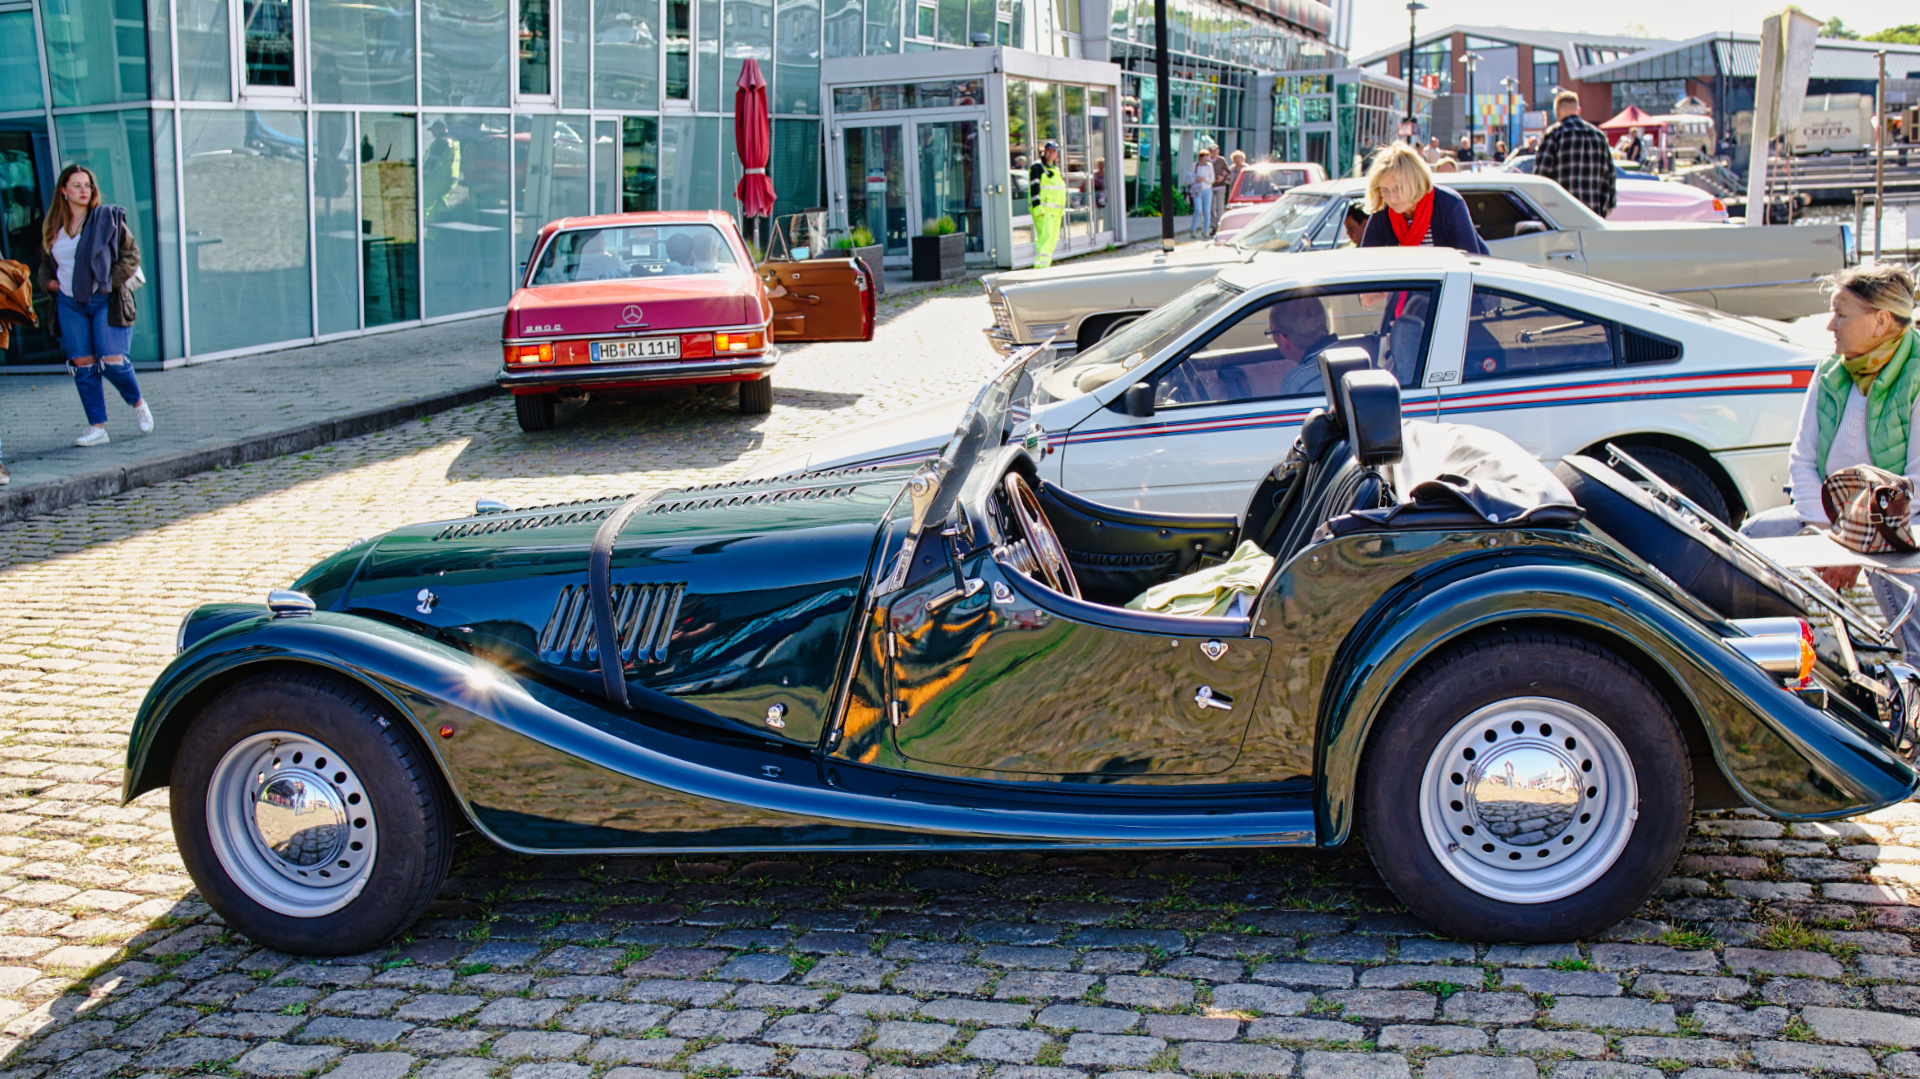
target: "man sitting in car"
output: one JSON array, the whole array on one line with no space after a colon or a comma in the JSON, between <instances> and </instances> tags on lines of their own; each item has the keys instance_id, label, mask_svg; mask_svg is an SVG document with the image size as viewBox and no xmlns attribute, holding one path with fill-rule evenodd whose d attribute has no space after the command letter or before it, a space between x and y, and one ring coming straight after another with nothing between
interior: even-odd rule
<instances>
[{"instance_id":1,"label":"man sitting in car","mask_svg":"<svg viewBox=\"0 0 1920 1079\"><path fill-rule=\"evenodd\" d=\"M1275 396L1285 396L1321 392L1322 388L1317 356L1322 351L1337 344L1337 339L1330 329L1328 314L1322 301L1315 297L1302 297L1274 303L1268 310L1270 336L1281 359L1280 379Z\"/></svg>"}]
</instances>

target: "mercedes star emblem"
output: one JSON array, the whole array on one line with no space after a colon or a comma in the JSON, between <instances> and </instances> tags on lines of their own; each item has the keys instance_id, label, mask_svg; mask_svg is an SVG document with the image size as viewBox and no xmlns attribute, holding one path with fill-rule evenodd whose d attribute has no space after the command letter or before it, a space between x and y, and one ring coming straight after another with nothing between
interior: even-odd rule
<instances>
[{"instance_id":1,"label":"mercedes star emblem","mask_svg":"<svg viewBox=\"0 0 1920 1079\"><path fill-rule=\"evenodd\" d=\"M622 315L622 325L637 325L642 321L643 315L642 308L636 304L630 304L623 308Z\"/></svg>"}]
</instances>

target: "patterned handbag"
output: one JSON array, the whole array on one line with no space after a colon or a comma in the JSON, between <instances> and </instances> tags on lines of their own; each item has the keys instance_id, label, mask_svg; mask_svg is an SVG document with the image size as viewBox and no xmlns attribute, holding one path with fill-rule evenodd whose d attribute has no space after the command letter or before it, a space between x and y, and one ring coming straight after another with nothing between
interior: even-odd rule
<instances>
[{"instance_id":1,"label":"patterned handbag","mask_svg":"<svg viewBox=\"0 0 1920 1079\"><path fill-rule=\"evenodd\" d=\"M1823 480L1821 492L1823 506L1832 524L1831 534L1836 541L1851 549L1865 553L1910 552L1920 548L1914 536L1911 518L1913 484L1907 477L1870 465L1859 465L1837 471Z\"/></svg>"}]
</instances>

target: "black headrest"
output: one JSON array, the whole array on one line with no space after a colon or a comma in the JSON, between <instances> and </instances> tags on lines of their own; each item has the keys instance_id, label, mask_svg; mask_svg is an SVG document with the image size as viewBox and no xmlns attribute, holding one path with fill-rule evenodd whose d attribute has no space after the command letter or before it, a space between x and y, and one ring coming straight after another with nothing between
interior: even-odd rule
<instances>
[{"instance_id":1,"label":"black headrest","mask_svg":"<svg viewBox=\"0 0 1920 1079\"><path fill-rule=\"evenodd\" d=\"M1298 438L1303 456L1309 461L1318 460L1330 444L1342 438L1344 433L1335 428L1333 421L1325 409L1313 409L1303 424Z\"/></svg>"},{"instance_id":2,"label":"black headrest","mask_svg":"<svg viewBox=\"0 0 1920 1079\"><path fill-rule=\"evenodd\" d=\"M1386 371L1366 370L1347 374L1339 383L1342 408L1348 417L1348 436L1360 465L1370 467L1393 464L1401 460L1402 450L1400 387L1396 379Z\"/></svg>"},{"instance_id":3,"label":"black headrest","mask_svg":"<svg viewBox=\"0 0 1920 1079\"><path fill-rule=\"evenodd\" d=\"M1321 386L1325 388L1329 399L1329 409L1333 423L1343 434L1347 427L1347 419L1338 389L1341 384L1342 377L1351 372L1370 370L1373 365L1372 357L1365 349L1357 346L1341 346L1324 350L1318 354L1317 359L1321 375Z\"/></svg>"}]
</instances>

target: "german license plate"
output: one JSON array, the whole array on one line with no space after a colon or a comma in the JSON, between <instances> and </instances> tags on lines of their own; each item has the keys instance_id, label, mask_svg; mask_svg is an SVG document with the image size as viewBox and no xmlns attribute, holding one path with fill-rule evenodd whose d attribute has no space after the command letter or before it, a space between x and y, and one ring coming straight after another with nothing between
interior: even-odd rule
<instances>
[{"instance_id":1,"label":"german license plate","mask_svg":"<svg viewBox=\"0 0 1920 1079\"><path fill-rule=\"evenodd\" d=\"M641 360L676 359L680 357L680 340L677 336L667 337L635 339L619 341L592 342L590 346L590 361L596 363Z\"/></svg>"}]
</instances>

